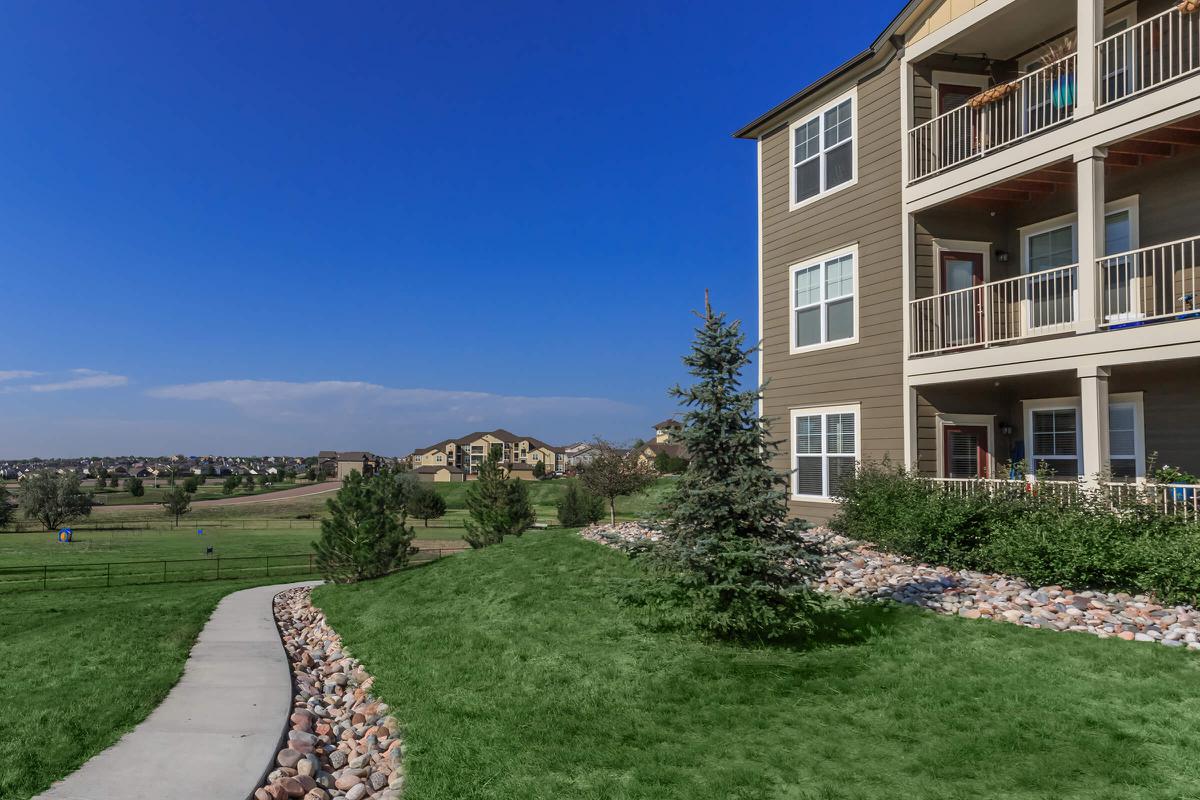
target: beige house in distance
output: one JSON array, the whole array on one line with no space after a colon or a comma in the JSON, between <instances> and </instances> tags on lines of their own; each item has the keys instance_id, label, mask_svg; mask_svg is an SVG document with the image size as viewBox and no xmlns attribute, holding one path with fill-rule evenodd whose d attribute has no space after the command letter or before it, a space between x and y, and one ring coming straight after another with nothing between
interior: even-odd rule
<instances>
[{"instance_id":1,"label":"beige house in distance","mask_svg":"<svg viewBox=\"0 0 1200 800\"><path fill-rule=\"evenodd\" d=\"M487 432L475 432L457 439L449 439L427 447L415 449L411 457L412 466L418 475L430 474L420 471L426 467L451 467L461 470L467 480L472 480L494 445L502 449L502 461L510 466L510 474L519 478L533 480L532 470L537 463L543 463L547 474L562 470L566 465L566 453L564 448L552 446L533 437L516 435L502 428Z\"/></svg>"},{"instance_id":2,"label":"beige house in distance","mask_svg":"<svg viewBox=\"0 0 1200 800\"><path fill-rule=\"evenodd\" d=\"M1015 460L1050 469L1060 478L1143 479L1150 459L1200 472L1200 15L1161 0L912 0L865 50L735 133L758 145L761 377L770 380L762 406L787 440L777 465L791 474L794 513L819 521L830 517L839 483L861 461L888 458L945 481L1007 475L1005 465Z\"/></svg>"}]
</instances>

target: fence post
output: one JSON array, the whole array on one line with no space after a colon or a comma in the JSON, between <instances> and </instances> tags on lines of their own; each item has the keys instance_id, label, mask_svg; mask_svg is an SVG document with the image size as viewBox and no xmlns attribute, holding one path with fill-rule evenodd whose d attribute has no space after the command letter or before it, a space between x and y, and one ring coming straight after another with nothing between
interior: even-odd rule
<instances>
[{"instance_id":1,"label":"fence post","mask_svg":"<svg viewBox=\"0 0 1200 800\"><path fill-rule=\"evenodd\" d=\"M268 555L265 559L266 576L268 577L270 576L269 557Z\"/></svg>"}]
</instances>

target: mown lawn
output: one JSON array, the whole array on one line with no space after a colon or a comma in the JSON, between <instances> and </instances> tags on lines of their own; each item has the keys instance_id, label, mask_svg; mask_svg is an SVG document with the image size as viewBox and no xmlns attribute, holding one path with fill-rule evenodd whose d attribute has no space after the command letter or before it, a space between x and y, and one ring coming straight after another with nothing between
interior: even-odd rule
<instances>
[{"instance_id":1,"label":"mown lawn","mask_svg":"<svg viewBox=\"0 0 1200 800\"><path fill-rule=\"evenodd\" d=\"M1182 798L1200 795L1200 660L1185 651L938 616L914 609L861 608L836 618L826 643L808 649L752 648L701 642L687 635L647 631L616 598L635 570L623 556L561 531L538 533L371 583L320 587L314 595L350 648L377 677L377 691L408 725L410 747L408 800L544 798L774 798L796 800L871 798Z\"/></svg>"},{"instance_id":2,"label":"mown lawn","mask_svg":"<svg viewBox=\"0 0 1200 800\"><path fill-rule=\"evenodd\" d=\"M73 591L29 592L0 596L0 729L5 731L4 746L0 748L0 799L24 800L41 791L108 746L151 713L178 680L193 642L220 598L229 592L270 581L248 581Z\"/></svg>"}]
</instances>

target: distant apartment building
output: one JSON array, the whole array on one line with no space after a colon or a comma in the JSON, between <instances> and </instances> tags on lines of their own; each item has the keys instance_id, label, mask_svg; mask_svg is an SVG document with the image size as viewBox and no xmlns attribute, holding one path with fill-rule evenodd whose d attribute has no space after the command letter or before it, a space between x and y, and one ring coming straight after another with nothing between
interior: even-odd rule
<instances>
[{"instance_id":1,"label":"distant apartment building","mask_svg":"<svg viewBox=\"0 0 1200 800\"><path fill-rule=\"evenodd\" d=\"M366 476L372 475L380 468L380 460L378 456L366 451L320 451L318 455L318 473L322 476L331 477L341 481L354 471Z\"/></svg>"},{"instance_id":2,"label":"distant apartment building","mask_svg":"<svg viewBox=\"0 0 1200 800\"><path fill-rule=\"evenodd\" d=\"M458 439L448 439L430 446L416 449L410 457L413 471L425 480L444 481L471 480L494 447L500 447L501 459L514 477L533 480L533 469L538 462L544 464L546 473L558 472L566 467L566 448L553 446L533 437L517 435L502 429L472 433Z\"/></svg>"},{"instance_id":3,"label":"distant apartment building","mask_svg":"<svg viewBox=\"0 0 1200 800\"><path fill-rule=\"evenodd\" d=\"M735 133L758 146L760 373L766 384L762 413L781 422L778 468L790 474L792 509L813 520L828 519L843 479L862 461L889 458L940 482L1007 476L1010 461L1050 470L1059 478L1142 480L1154 453L1163 462L1200 472L1200 132L1200 11L1177 0L912 0L867 48Z\"/></svg>"},{"instance_id":4,"label":"distant apartment building","mask_svg":"<svg viewBox=\"0 0 1200 800\"><path fill-rule=\"evenodd\" d=\"M654 464L659 455L665 453L674 458L688 459L686 447L674 440L676 432L682 429L682 423L673 419L669 419L654 425L655 436L653 441L644 443L638 450L639 458L643 463Z\"/></svg>"}]
</instances>

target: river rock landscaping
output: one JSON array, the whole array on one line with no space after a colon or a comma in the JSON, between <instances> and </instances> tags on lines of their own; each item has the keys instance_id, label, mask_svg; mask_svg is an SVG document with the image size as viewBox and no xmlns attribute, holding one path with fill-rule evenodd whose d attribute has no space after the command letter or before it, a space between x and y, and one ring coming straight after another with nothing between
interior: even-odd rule
<instances>
[{"instance_id":1,"label":"river rock landscaping","mask_svg":"<svg viewBox=\"0 0 1200 800\"><path fill-rule=\"evenodd\" d=\"M274 600L274 613L293 672L296 692L285 746L277 753L275 766L262 786L254 790L254 800L283 800L290 798L325 800L332 798L398 800L404 784L403 758L405 751L398 721L388 714L388 706L370 695L373 679L342 646L341 639L326 622L325 615L312 605L308 587L282 591Z\"/></svg>"},{"instance_id":2,"label":"river rock landscaping","mask_svg":"<svg viewBox=\"0 0 1200 800\"><path fill-rule=\"evenodd\" d=\"M916 563L903 557L875 550L869 545L838 536L825 529L813 529L804 536L823 556L824 573L817 583L817 591L868 600L890 600L968 619L991 619L1032 628L1091 633L1097 637L1161 643L1166 646L1200 649L1200 613L1190 605L1162 606L1149 596L1093 591L1075 591L1059 586L1032 587L1025 581L1013 577ZM579 532L584 538L626 551L643 550L662 538L658 532L637 523L593 525Z\"/></svg>"}]
</instances>

